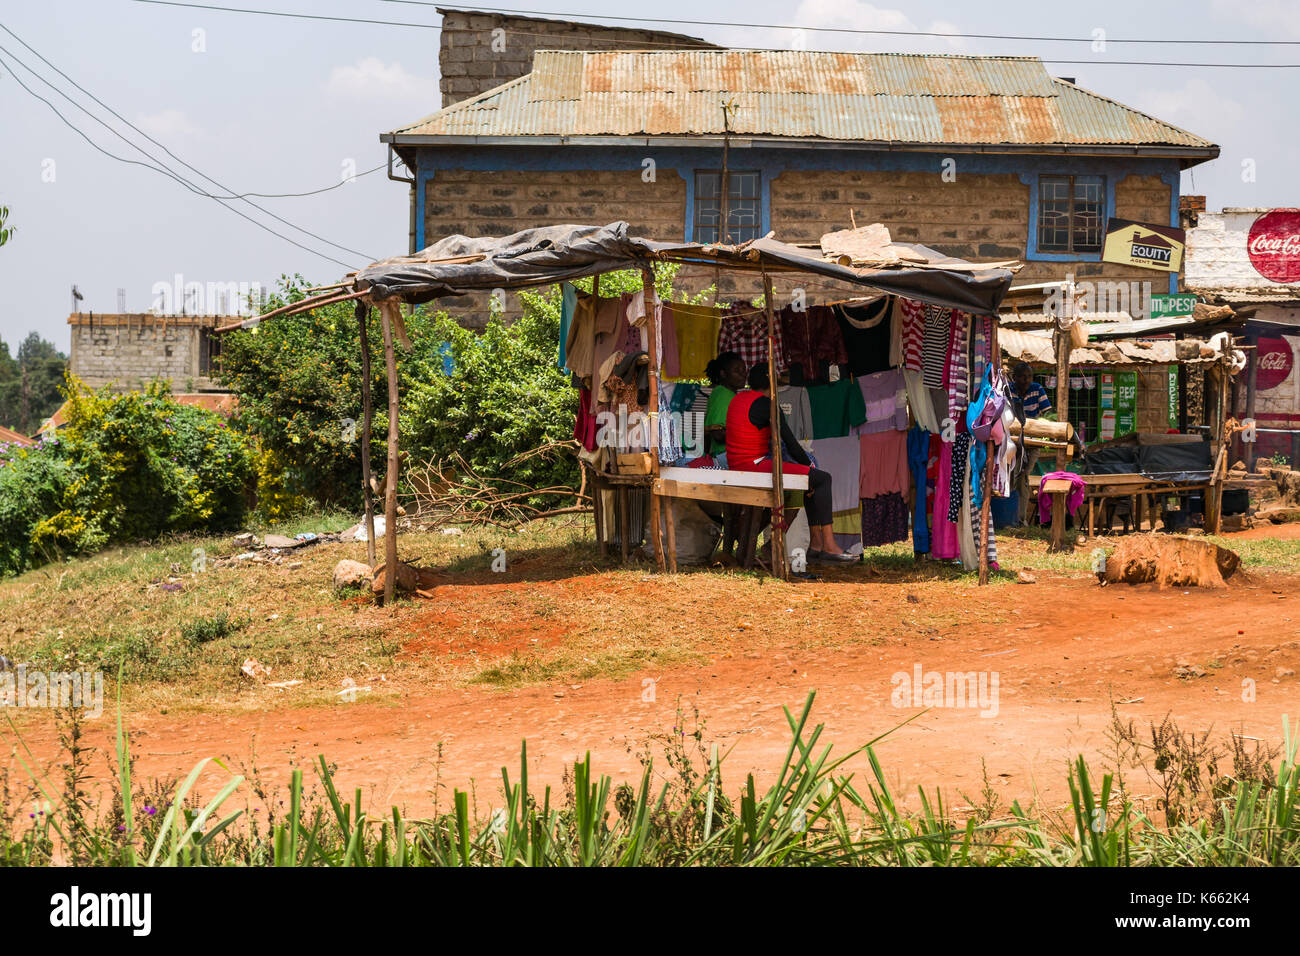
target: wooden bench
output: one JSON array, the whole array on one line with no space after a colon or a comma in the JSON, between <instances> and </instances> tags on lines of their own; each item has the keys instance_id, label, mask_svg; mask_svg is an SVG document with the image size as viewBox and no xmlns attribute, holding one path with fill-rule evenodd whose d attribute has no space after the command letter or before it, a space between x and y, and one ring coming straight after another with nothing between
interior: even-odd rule
<instances>
[{"instance_id":1,"label":"wooden bench","mask_svg":"<svg viewBox=\"0 0 1300 956\"><path fill-rule=\"evenodd\" d=\"M739 544L742 567L751 568L755 561L758 535L765 523L766 512L779 504L774 493L772 475L767 472L754 472L722 469L662 467L652 489L654 493L669 498L678 498L720 503L724 505L724 549L729 551L733 538ZM807 491L808 476L783 474L783 491ZM670 569L676 571L675 537L670 508L668 514L668 558Z\"/></svg>"}]
</instances>

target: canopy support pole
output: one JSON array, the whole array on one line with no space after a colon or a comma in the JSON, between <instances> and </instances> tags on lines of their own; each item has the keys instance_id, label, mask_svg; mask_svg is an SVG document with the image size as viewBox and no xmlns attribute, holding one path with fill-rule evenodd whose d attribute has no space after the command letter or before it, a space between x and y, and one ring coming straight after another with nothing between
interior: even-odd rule
<instances>
[{"instance_id":1,"label":"canopy support pole","mask_svg":"<svg viewBox=\"0 0 1300 956\"><path fill-rule=\"evenodd\" d=\"M783 474L781 452L780 410L775 362L775 324L773 302L774 294L772 280L765 268L762 273L764 288L764 307L767 327L769 392L771 409L770 422L772 449L772 476L773 498L771 531L772 559L772 574L784 580L789 580L789 571L785 551L783 495Z\"/></svg>"},{"instance_id":2,"label":"canopy support pole","mask_svg":"<svg viewBox=\"0 0 1300 956\"><path fill-rule=\"evenodd\" d=\"M363 419L361 442L361 467L364 502L364 528L366 536L367 562L373 568L376 562L376 545L374 523L374 497L372 483L371 456L371 434L373 415L371 384L372 375L370 350L368 338L368 323L369 307L362 301L354 308L360 331Z\"/></svg>"},{"instance_id":3,"label":"canopy support pole","mask_svg":"<svg viewBox=\"0 0 1300 956\"><path fill-rule=\"evenodd\" d=\"M397 369L392 326L386 311L381 308L380 313L386 364L388 391L388 417L387 466L385 480L385 565L384 600L387 607L395 598L397 575L397 545L396 541L397 509L397 486L399 466L399 414L400 408Z\"/></svg>"},{"instance_id":4,"label":"canopy support pole","mask_svg":"<svg viewBox=\"0 0 1300 956\"><path fill-rule=\"evenodd\" d=\"M665 555L661 514L664 508L671 509L671 500L665 503L656 491L660 470L658 447L659 441L659 406L658 401L659 367L658 356L659 352L658 331L656 319L654 274L651 268L642 268L644 306L649 357L648 418L650 434L646 437L651 457L650 515L650 537L657 569L661 573L669 568ZM675 565L675 553L671 562Z\"/></svg>"}]
</instances>

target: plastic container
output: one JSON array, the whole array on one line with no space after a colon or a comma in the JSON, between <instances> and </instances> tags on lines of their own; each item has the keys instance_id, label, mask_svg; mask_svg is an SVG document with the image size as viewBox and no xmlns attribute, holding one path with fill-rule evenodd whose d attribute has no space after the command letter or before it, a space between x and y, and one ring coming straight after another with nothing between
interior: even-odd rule
<instances>
[{"instance_id":1,"label":"plastic container","mask_svg":"<svg viewBox=\"0 0 1300 956\"><path fill-rule=\"evenodd\" d=\"M1019 520L1019 491L1013 491L1009 497L993 497L990 502L990 509L993 528L998 529L1016 525Z\"/></svg>"}]
</instances>

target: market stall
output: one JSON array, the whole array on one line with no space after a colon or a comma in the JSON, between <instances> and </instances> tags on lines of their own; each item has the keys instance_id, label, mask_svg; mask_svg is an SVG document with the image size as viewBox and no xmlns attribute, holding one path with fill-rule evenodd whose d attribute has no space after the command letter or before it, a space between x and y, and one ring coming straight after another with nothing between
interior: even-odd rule
<instances>
[{"instance_id":1,"label":"market stall","mask_svg":"<svg viewBox=\"0 0 1300 956\"><path fill-rule=\"evenodd\" d=\"M814 440L844 439L819 449L821 455L876 463L874 449L888 447L896 471L921 475L910 488L914 515L929 507L925 480L936 458L945 500L934 503L937 556L969 557L976 538L962 531L976 523L990 543L989 500L1006 465L1007 435L976 441L964 422L973 395L984 395L985 372L997 351L997 309L1018 263L969 263L923 247L891 243L880 226L831 234L813 249L780 242L770 235L736 246L655 242L628 235L626 222L603 226L551 226L499 238L448 237L415 255L383 260L277 314L305 311L320 305L356 299L360 332L365 337L370 307L379 311L387 373L390 429L384 491L387 528L395 528L398 445L397 343L408 341L400 306L476 291L508 290L565 283L618 270L640 269L644 281L637 295L601 296L597 277L589 301L581 302L574 286L566 286L566 362L580 391L580 414L574 432L594 444L592 468L606 490L622 487L616 509L595 508L599 537L616 522L623 552L637 522L630 513L629 489L648 486L650 543L661 571L675 565L674 523L660 520L664 503L683 498L769 508L772 514L772 571L789 577L783 513L787 491L800 490L784 473L779 423L786 388L803 388L813 410ZM746 482L681 474L663 457L672 443L673 401L685 405L686 386L698 383L701 357L732 347L748 361L767 362L771 408L771 453L763 473L749 471ZM764 304L732 303L703 313L656 300L652 268L657 261L704 265L761 276ZM851 292L825 306L776 307L772 280L779 275L817 276ZM597 415L634 406L645 411L639 434L616 428L617 440L602 442L590 432ZM858 469L857 482L842 482L857 507L860 535L863 501L890 494L889 515L896 515L901 497L887 478L880 496L858 494L875 486ZM397 559L395 534L385 535L386 600L393 592ZM892 424L887 430L865 431L867 401ZM821 362L838 345L858 356L853 362ZM982 582L988 575L988 547L977 549ZM950 521L947 490L956 488L958 501ZM797 362L788 361L786 335L794 337ZM366 394L363 435L370 435L370 401ZM790 382L791 364L800 366L801 385ZM907 450L924 442L916 466ZM245 328L276 313L234 325Z\"/></svg>"}]
</instances>

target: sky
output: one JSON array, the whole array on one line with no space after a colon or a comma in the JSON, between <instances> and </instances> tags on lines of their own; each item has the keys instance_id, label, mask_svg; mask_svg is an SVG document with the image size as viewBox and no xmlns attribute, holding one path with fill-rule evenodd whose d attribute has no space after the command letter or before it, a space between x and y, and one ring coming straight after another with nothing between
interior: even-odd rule
<instances>
[{"instance_id":1,"label":"sky","mask_svg":"<svg viewBox=\"0 0 1300 956\"><path fill-rule=\"evenodd\" d=\"M118 0L43 0L0 7L0 80L0 205L9 207L14 236L0 251L0 338L14 346L33 329L66 351L72 285L79 287L86 311L117 312L120 288L129 312L149 309L157 283L257 283L271 288L279 275L299 273L316 283L334 281L350 268L407 251L408 189L379 171L344 180L386 162L379 135L438 109L438 16L432 7L381 0L242 0L231 7L422 23L409 27L284 18ZM648 25L734 46L1041 56L1051 73L1221 144L1221 158L1183 173L1183 193L1206 194L1209 208L1300 206L1291 171L1300 168L1300 147L1294 127L1300 95L1300 69L1210 68L1207 63L1300 63L1300 4L1290 0L1210 0L1173 4L1098 2L1080 5L915 0L901 7L850 0L721 0L707 8L681 0L660 0L652 6L620 6L620 14L778 25L778 29L662 23ZM324 192L308 197L252 199L291 226L236 199L226 203L275 231L278 237L156 171L114 160L98 151L16 81L21 80L108 152L143 161L140 154L19 65L16 56L192 181L181 160L225 186L203 185L216 194ZM511 0L511 10L601 23L612 7L597 0ZM22 45L14 35L177 158L170 158L95 105ZM1123 38L1290 41L1276 46L1119 43ZM942 36L906 37L808 31L797 37L789 27L925 31ZM1126 66L1123 59L1188 63L1193 66ZM975 32L1041 39L982 39L957 36Z\"/></svg>"}]
</instances>

